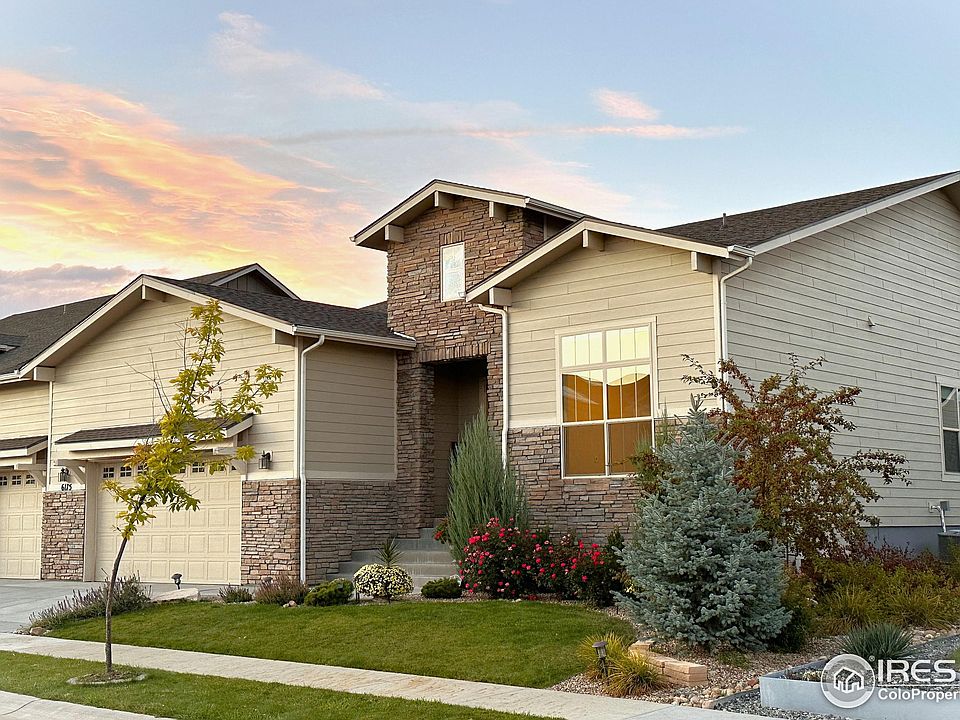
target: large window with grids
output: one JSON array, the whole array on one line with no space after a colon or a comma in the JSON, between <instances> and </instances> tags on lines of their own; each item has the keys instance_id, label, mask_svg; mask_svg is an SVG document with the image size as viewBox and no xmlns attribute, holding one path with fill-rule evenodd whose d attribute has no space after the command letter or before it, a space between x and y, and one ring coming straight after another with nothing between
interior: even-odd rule
<instances>
[{"instance_id":1,"label":"large window with grids","mask_svg":"<svg viewBox=\"0 0 960 720\"><path fill-rule=\"evenodd\" d=\"M639 445L653 442L653 395L652 330L650 324L637 324L631 326L560 336L561 437L563 472L564 477L622 475L632 471L629 460Z\"/></svg>"}]
</instances>

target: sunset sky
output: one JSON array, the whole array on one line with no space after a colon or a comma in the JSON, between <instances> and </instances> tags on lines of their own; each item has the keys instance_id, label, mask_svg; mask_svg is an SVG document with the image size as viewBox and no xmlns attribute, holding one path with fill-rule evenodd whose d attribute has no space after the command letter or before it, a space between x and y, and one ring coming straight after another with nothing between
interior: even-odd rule
<instances>
[{"instance_id":1,"label":"sunset sky","mask_svg":"<svg viewBox=\"0 0 960 720\"><path fill-rule=\"evenodd\" d=\"M955 73L960 64L960 5L938 2L673 3L506 0L439 0L237 3L0 2L0 316L114 291L141 271L183 277L258 261L306 298L353 306L385 297L383 254L353 247L348 236L434 177L515 191L613 219L656 227L960 168Z\"/></svg>"}]
</instances>

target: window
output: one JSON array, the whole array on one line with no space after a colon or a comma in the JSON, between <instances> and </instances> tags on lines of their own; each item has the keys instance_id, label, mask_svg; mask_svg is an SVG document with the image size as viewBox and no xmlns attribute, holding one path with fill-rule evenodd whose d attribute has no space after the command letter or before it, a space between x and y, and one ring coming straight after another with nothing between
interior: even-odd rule
<instances>
[{"instance_id":1,"label":"window","mask_svg":"<svg viewBox=\"0 0 960 720\"><path fill-rule=\"evenodd\" d=\"M103 480L114 479L115 477L115 466L102 466L102 472L101 476Z\"/></svg>"},{"instance_id":2,"label":"window","mask_svg":"<svg viewBox=\"0 0 960 720\"><path fill-rule=\"evenodd\" d=\"M943 447L943 470L948 473L960 473L960 411L958 411L958 387L940 385L940 407Z\"/></svg>"},{"instance_id":3,"label":"window","mask_svg":"<svg viewBox=\"0 0 960 720\"><path fill-rule=\"evenodd\" d=\"M441 247L441 301L450 301L463 298L465 294L464 249L464 242Z\"/></svg>"},{"instance_id":4,"label":"window","mask_svg":"<svg viewBox=\"0 0 960 720\"><path fill-rule=\"evenodd\" d=\"M620 475L630 473L629 457L634 455L639 444L652 442L653 428L651 326L636 326L567 336L560 338L562 448L564 476Z\"/></svg>"},{"instance_id":5,"label":"window","mask_svg":"<svg viewBox=\"0 0 960 720\"><path fill-rule=\"evenodd\" d=\"M11 485L18 486L22 485L23 479L23 475L12 475L11 478Z\"/></svg>"},{"instance_id":6,"label":"window","mask_svg":"<svg viewBox=\"0 0 960 720\"><path fill-rule=\"evenodd\" d=\"M194 462L191 466L191 474L202 474L206 472L206 467L205 463L201 462Z\"/></svg>"},{"instance_id":7,"label":"window","mask_svg":"<svg viewBox=\"0 0 960 720\"><path fill-rule=\"evenodd\" d=\"M119 478L131 478L133 475L133 468L128 465L124 465L120 467L119 474Z\"/></svg>"}]
</instances>

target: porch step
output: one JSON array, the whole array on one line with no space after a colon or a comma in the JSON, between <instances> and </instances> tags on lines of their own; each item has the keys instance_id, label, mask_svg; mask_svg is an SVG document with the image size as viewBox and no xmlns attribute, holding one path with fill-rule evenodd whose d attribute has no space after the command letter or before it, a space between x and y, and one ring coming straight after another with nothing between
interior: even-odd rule
<instances>
[{"instance_id":1,"label":"porch step","mask_svg":"<svg viewBox=\"0 0 960 720\"><path fill-rule=\"evenodd\" d=\"M458 568L451 556L447 546L434 540L435 528L420 529L419 538L397 539L396 546L403 553L399 565L411 574L416 592L427 582L434 579L452 577L458 575ZM335 577L351 578L364 565L378 562L378 549L354 549L349 561L340 563Z\"/></svg>"}]
</instances>

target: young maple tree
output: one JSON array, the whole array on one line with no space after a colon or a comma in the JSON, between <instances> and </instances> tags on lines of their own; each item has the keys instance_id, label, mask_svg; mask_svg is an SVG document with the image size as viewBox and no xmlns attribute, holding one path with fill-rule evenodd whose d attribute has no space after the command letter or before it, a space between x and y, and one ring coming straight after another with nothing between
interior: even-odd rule
<instances>
[{"instance_id":1,"label":"young maple tree","mask_svg":"<svg viewBox=\"0 0 960 720\"><path fill-rule=\"evenodd\" d=\"M262 411L262 400L276 393L283 374L281 370L265 364L251 370L220 374L220 366L226 353L222 337L223 314L218 301L211 301L202 306L193 307L183 335L184 359L183 368L170 382L174 393L168 397L159 378L152 378L164 409L159 425L158 437L137 445L127 464L139 469L131 484L125 484L116 479L104 481L103 486L120 505L117 527L121 540L113 565L106 596L105 621L105 648L106 674L112 673L112 599L124 551L136 531L154 519L158 507L173 511L196 510L200 502L191 495L182 478L184 468L202 459L204 449L221 443L225 436L225 428ZM254 451L251 446L240 446L231 454L217 456L218 464L225 467L233 460L246 462L253 459Z\"/></svg>"},{"instance_id":2,"label":"young maple tree","mask_svg":"<svg viewBox=\"0 0 960 720\"><path fill-rule=\"evenodd\" d=\"M740 452L733 481L740 487L754 490L754 502L761 515L760 526L782 545L806 557L830 554L864 537L863 524L876 526L880 521L868 513L865 506L882 498L867 477L878 477L886 486L897 480L909 485L904 456L883 450L860 449L848 456L837 455L833 444L838 433L855 431L856 425L844 416L844 408L853 407L862 389L850 386L822 392L808 384L807 374L824 363L823 357L802 364L792 353L787 374L774 374L756 383L731 360L721 360L717 372L709 371L689 356L684 356L696 373L683 377L686 382L704 387L723 404L710 414L727 440Z\"/></svg>"}]
</instances>

